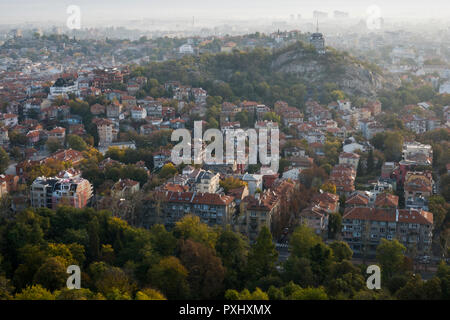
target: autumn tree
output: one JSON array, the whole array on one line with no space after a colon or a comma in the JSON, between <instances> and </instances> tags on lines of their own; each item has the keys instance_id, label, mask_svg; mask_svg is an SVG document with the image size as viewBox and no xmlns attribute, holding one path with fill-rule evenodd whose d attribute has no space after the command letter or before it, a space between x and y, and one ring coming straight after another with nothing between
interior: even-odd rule
<instances>
[{"instance_id":1,"label":"autumn tree","mask_svg":"<svg viewBox=\"0 0 450 320\"><path fill-rule=\"evenodd\" d=\"M175 167L172 163L168 163L164 165L159 173L159 177L163 179L169 178L177 173L177 169Z\"/></svg>"},{"instance_id":2,"label":"autumn tree","mask_svg":"<svg viewBox=\"0 0 450 320\"><path fill-rule=\"evenodd\" d=\"M188 273L187 269L183 266L178 258L172 256L161 259L159 263L153 266L148 273L148 281L151 286L157 288L169 299L185 299L189 297L190 289L187 281Z\"/></svg>"},{"instance_id":3,"label":"autumn tree","mask_svg":"<svg viewBox=\"0 0 450 320\"><path fill-rule=\"evenodd\" d=\"M336 194L336 185L329 181L325 183L319 188L324 192L328 192L334 194Z\"/></svg>"},{"instance_id":4,"label":"autumn tree","mask_svg":"<svg viewBox=\"0 0 450 320\"><path fill-rule=\"evenodd\" d=\"M144 288L136 293L135 299L138 300L167 300L162 293L157 290L150 288Z\"/></svg>"},{"instance_id":5,"label":"autumn tree","mask_svg":"<svg viewBox=\"0 0 450 320\"><path fill-rule=\"evenodd\" d=\"M219 182L220 186L224 189L225 193L226 193L230 190L238 188L243 186L247 184L240 179L230 176Z\"/></svg>"},{"instance_id":6,"label":"autumn tree","mask_svg":"<svg viewBox=\"0 0 450 320\"><path fill-rule=\"evenodd\" d=\"M15 296L15 300L55 300L55 296L49 291L38 284L38 285L29 286L24 289L19 293L18 292Z\"/></svg>"},{"instance_id":7,"label":"autumn tree","mask_svg":"<svg viewBox=\"0 0 450 320\"><path fill-rule=\"evenodd\" d=\"M187 215L181 220L175 223L174 234L176 238L185 240L190 239L197 242L204 244L214 249L218 234L214 230L204 223L201 222L198 216L191 215Z\"/></svg>"},{"instance_id":8,"label":"autumn tree","mask_svg":"<svg viewBox=\"0 0 450 320\"><path fill-rule=\"evenodd\" d=\"M123 296L129 297L135 289L135 285L129 277L121 268L115 267L107 267L98 277L97 281L95 283L96 288L108 299L112 299L112 297Z\"/></svg>"},{"instance_id":9,"label":"autumn tree","mask_svg":"<svg viewBox=\"0 0 450 320\"><path fill-rule=\"evenodd\" d=\"M225 299L228 300L269 300L269 298L267 294L259 288L258 287L252 292L251 292L247 289L245 289L240 292L236 290L227 290L225 293Z\"/></svg>"},{"instance_id":10,"label":"autumn tree","mask_svg":"<svg viewBox=\"0 0 450 320\"><path fill-rule=\"evenodd\" d=\"M188 239L182 243L180 250L180 259L182 263L187 269L189 273L187 279L191 289L191 296L194 298L205 299L218 297L223 288L223 282L225 274L225 270L220 259L216 256L211 248L200 243L197 243Z\"/></svg>"}]
</instances>

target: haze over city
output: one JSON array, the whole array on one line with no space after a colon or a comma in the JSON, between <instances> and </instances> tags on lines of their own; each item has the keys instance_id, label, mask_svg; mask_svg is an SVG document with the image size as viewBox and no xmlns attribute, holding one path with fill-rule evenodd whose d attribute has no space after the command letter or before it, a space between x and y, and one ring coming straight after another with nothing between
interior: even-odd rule
<instances>
[{"instance_id":1,"label":"haze over city","mask_svg":"<svg viewBox=\"0 0 450 320\"><path fill-rule=\"evenodd\" d=\"M340 1L324 0L320 1L290 0L271 1L267 0L255 0L241 1L237 0L223 1L194 0L190 1L179 0L159 1L132 0L128 1L112 0L99 0L95 1L81 0L64 0L58 1L44 0L40 1L26 0L7 1L3 0L0 3L0 24L32 23L34 22L65 21L67 15L66 10L69 5L78 5L82 10L84 23L90 26L105 22L133 20L150 18L167 19L189 19L193 16L202 19L254 19L259 18L288 19L291 14L299 14L305 19L312 19L314 10L327 12L331 15L336 10L349 13L350 18L364 18L367 14L367 8L372 5L378 6L381 10L383 17L401 19L440 19L449 17L450 2L445 0L419 1L399 0L395 1L383 0L374 1L370 0L354 0Z\"/></svg>"}]
</instances>

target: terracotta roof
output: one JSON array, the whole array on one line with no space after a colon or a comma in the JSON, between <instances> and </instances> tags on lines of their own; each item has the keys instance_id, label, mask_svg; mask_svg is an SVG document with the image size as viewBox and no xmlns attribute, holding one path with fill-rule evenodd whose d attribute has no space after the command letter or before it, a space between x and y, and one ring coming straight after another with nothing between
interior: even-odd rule
<instances>
[{"instance_id":1,"label":"terracotta roof","mask_svg":"<svg viewBox=\"0 0 450 320\"><path fill-rule=\"evenodd\" d=\"M322 192L324 193L319 193L313 196L312 200L312 204L316 205L330 212L335 212L337 209L339 199L338 195L326 192Z\"/></svg>"},{"instance_id":2,"label":"terracotta roof","mask_svg":"<svg viewBox=\"0 0 450 320\"><path fill-rule=\"evenodd\" d=\"M358 192L349 197L346 201L346 205L359 205L364 206L368 205L369 201L369 198L362 194Z\"/></svg>"},{"instance_id":3,"label":"terracotta roof","mask_svg":"<svg viewBox=\"0 0 450 320\"><path fill-rule=\"evenodd\" d=\"M398 210L390 208L369 208L367 207L363 208L355 207L353 208L347 208L343 216L343 219L353 219L375 221L398 222L404 223L427 224L433 224L433 213L421 210L409 209L411 210L404 209Z\"/></svg>"},{"instance_id":4,"label":"terracotta roof","mask_svg":"<svg viewBox=\"0 0 450 320\"><path fill-rule=\"evenodd\" d=\"M91 121L98 126L102 126L106 125L108 126L113 125L113 122L111 120L103 118L96 118Z\"/></svg>"},{"instance_id":5,"label":"terracotta roof","mask_svg":"<svg viewBox=\"0 0 450 320\"><path fill-rule=\"evenodd\" d=\"M388 193L381 193L377 195L375 202L375 206L378 207L392 207L396 208L398 205L398 203L399 197Z\"/></svg>"},{"instance_id":6,"label":"terracotta roof","mask_svg":"<svg viewBox=\"0 0 450 320\"><path fill-rule=\"evenodd\" d=\"M61 133L65 133L66 129L62 127L56 127L54 128L48 132L51 133L55 133L53 134Z\"/></svg>"},{"instance_id":7,"label":"terracotta roof","mask_svg":"<svg viewBox=\"0 0 450 320\"><path fill-rule=\"evenodd\" d=\"M121 179L117 182L116 182L112 188L112 189L117 190L123 190L126 188L135 186L139 184L139 182L129 179Z\"/></svg>"},{"instance_id":8,"label":"terracotta roof","mask_svg":"<svg viewBox=\"0 0 450 320\"><path fill-rule=\"evenodd\" d=\"M412 191L431 192L432 190L432 181L428 176L423 173L417 172L408 172L405 178L404 189L406 191Z\"/></svg>"},{"instance_id":9,"label":"terracotta roof","mask_svg":"<svg viewBox=\"0 0 450 320\"><path fill-rule=\"evenodd\" d=\"M360 157L359 155L355 153L343 152L341 154L340 152L339 158L344 158L359 159Z\"/></svg>"},{"instance_id":10,"label":"terracotta roof","mask_svg":"<svg viewBox=\"0 0 450 320\"><path fill-rule=\"evenodd\" d=\"M242 199L242 194L243 196L244 190L248 187L244 186L242 186L237 188L229 190L227 193L229 195L237 199Z\"/></svg>"},{"instance_id":11,"label":"terracotta roof","mask_svg":"<svg viewBox=\"0 0 450 320\"><path fill-rule=\"evenodd\" d=\"M66 149L62 149L57 151L48 157L47 159L53 159L61 161L72 161L73 165L80 161L84 158L82 152L77 151L77 150L70 149L64 150Z\"/></svg>"},{"instance_id":12,"label":"terracotta roof","mask_svg":"<svg viewBox=\"0 0 450 320\"><path fill-rule=\"evenodd\" d=\"M300 212L300 216L305 217L322 217L327 215L328 213L325 209L317 205L313 205L304 209Z\"/></svg>"},{"instance_id":13,"label":"terracotta roof","mask_svg":"<svg viewBox=\"0 0 450 320\"><path fill-rule=\"evenodd\" d=\"M162 190L173 192L186 192L190 189L188 188L190 187L177 184L172 183L168 182L170 183L166 183L162 188Z\"/></svg>"},{"instance_id":14,"label":"terracotta roof","mask_svg":"<svg viewBox=\"0 0 450 320\"><path fill-rule=\"evenodd\" d=\"M246 204L246 208L250 210L269 211L270 211L277 205L279 201L279 197L276 196L275 192L272 192L268 190L261 194L260 194L259 198L257 198L253 196L248 196L243 200Z\"/></svg>"},{"instance_id":15,"label":"terracotta roof","mask_svg":"<svg viewBox=\"0 0 450 320\"><path fill-rule=\"evenodd\" d=\"M182 192L169 192L164 193L164 196L167 202L191 203L196 204L219 205L223 205L223 206L231 204L234 199L233 197L211 193Z\"/></svg>"}]
</instances>

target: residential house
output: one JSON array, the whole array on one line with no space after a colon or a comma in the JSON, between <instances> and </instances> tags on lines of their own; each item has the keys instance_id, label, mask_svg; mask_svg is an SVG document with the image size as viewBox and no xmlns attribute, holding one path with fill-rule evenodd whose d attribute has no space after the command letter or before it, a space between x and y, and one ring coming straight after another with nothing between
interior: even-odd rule
<instances>
[{"instance_id":1,"label":"residential house","mask_svg":"<svg viewBox=\"0 0 450 320\"><path fill-rule=\"evenodd\" d=\"M59 178L55 177L51 178L41 177L37 177L33 182L30 188L30 194L31 206L36 208L43 207L55 209L60 205L67 205L76 208L83 208L87 205L93 194L93 189L88 180L81 178Z\"/></svg>"},{"instance_id":2,"label":"residential house","mask_svg":"<svg viewBox=\"0 0 450 320\"><path fill-rule=\"evenodd\" d=\"M343 152L339 154L339 164L349 165L354 168L353 169L357 170L358 165L360 157L360 155L355 153Z\"/></svg>"},{"instance_id":3,"label":"residential house","mask_svg":"<svg viewBox=\"0 0 450 320\"><path fill-rule=\"evenodd\" d=\"M140 187L139 182L129 179L119 179L119 181L115 183L111 189L111 196L117 198L126 198L139 191Z\"/></svg>"}]
</instances>

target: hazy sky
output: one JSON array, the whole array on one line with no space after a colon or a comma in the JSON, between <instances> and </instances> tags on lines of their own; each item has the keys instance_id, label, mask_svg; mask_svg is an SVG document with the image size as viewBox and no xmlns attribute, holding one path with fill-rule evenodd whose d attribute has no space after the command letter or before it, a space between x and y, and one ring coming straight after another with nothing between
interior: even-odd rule
<instances>
[{"instance_id":1,"label":"hazy sky","mask_svg":"<svg viewBox=\"0 0 450 320\"><path fill-rule=\"evenodd\" d=\"M290 14L300 14L305 18L311 18L313 10L327 11L331 17L333 10L346 11L353 17L363 17L370 4L380 6L382 17L421 18L439 18L450 17L450 0L342 0L250 0L146 0L0 0L0 24L30 22L57 21L65 21L67 17L66 9L70 5L78 5L81 9L83 21L87 24L108 20L124 20L148 18L192 17L227 18L288 18Z\"/></svg>"}]
</instances>

